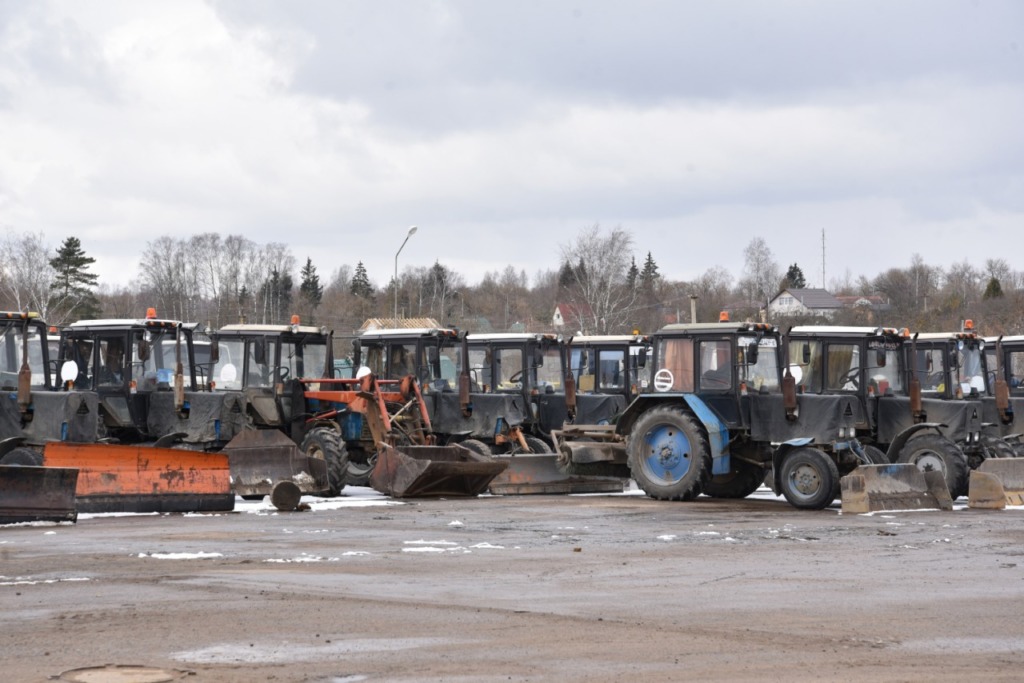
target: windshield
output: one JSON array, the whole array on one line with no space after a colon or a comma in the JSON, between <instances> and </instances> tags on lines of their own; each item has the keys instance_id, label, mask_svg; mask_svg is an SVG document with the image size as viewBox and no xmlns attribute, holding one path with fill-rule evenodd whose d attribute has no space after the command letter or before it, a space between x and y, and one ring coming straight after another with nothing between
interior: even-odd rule
<instances>
[{"instance_id":1,"label":"windshield","mask_svg":"<svg viewBox=\"0 0 1024 683\"><path fill-rule=\"evenodd\" d=\"M918 348L915 354L911 354L914 361L914 368L923 394L944 394L946 389L945 362L944 348Z\"/></svg>"},{"instance_id":2,"label":"windshield","mask_svg":"<svg viewBox=\"0 0 1024 683\"><path fill-rule=\"evenodd\" d=\"M136 380L138 391L168 390L172 388L177 364L178 346L175 329L161 329L135 332L132 337L133 350L133 360L130 372L132 379ZM189 337L183 332L180 344L180 356L185 387L190 387L192 374L188 351ZM101 369L107 353L101 344ZM102 373L99 380L103 383Z\"/></svg>"},{"instance_id":3,"label":"windshield","mask_svg":"<svg viewBox=\"0 0 1024 683\"><path fill-rule=\"evenodd\" d=\"M959 386L958 395L968 396L973 395L975 396L986 393L986 388L983 353L979 343L974 340L963 344L957 351L957 382Z\"/></svg>"},{"instance_id":4,"label":"windshield","mask_svg":"<svg viewBox=\"0 0 1024 683\"><path fill-rule=\"evenodd\" d=\"M771 392L780 390L780 377L778 349L778 340L774 337L763 336L759 340L752 337L739 337L738 342L739 348L744 352L742 357L748 361L740 365L740 377L746 382L748 389L760 392ZM749 354L746 350L756 341L757 343L757 355L756 360L753 364L749 363Z\"/></svg>"},{"instance_id":5,"label":"windshield","mask_svg":"<svg viewBox=\"0 0 1024 683\"><path fill-rule=\"evenodd\" d=\"M282 373L285 379L292 378L317 378L323 376L326 368L327 348L325 339L318 339L299 342L283 342L281 346L281 367L285 369L288 373Z\"/></svg>"},{"instance_id":6,"label":"windshield","mask_svg":"<svg viewBox=\"0 0 1024 683\"><path fill-rule=\"evenodd\" d=\"M219 360L214 364L213 373L214 390L236 391L241 390L244 352L244 341L240 339L221 339L216 342L218 346Z\"/></svg>"},{"instance_id":7,"label":"windshield","mask_svg":"<svg viewBox=\"0 0 1024 683\"><path fill-rule=\"evenodd\" d=\"M12 390L17 388L17 380L22 362L25 335L23 327L7 326L0 330L0 375L0 384L4 390ZM43 356L43 349L44 339L39 329L30 326L28 330L28 362L31 372L31 388L44 388L46 384L46 377Z\"/></svg>"},{"instance_id":8,"label":"windshield","mask_svg":"<svg viewBox=\"0 0 1024 683\"><path fill-rule=\"evenodd\" d=\"M874 340L868 342L868 350L866 366L866 374L868 378L868 391L877 395L896 394L902 394L904 388L902 375L900 371L900 345L898 341Z\"/></svg>"}]
</instances>

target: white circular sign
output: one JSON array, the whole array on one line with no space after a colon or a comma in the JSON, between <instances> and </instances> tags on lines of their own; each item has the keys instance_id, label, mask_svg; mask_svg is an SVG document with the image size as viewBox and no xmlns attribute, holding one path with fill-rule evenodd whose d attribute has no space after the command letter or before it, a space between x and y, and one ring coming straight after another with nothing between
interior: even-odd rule
<instances>
[{"instance_id":1,"label":"white circular sign","mask_svg":"<svg viewBox=\"0 0 1024 683\"><path fill-rule=\"evenodd\" d=\"M230 383L236 381L237 377L237 369L233 364L229 363L222 367L220 377L221 382L226 383Z\"/></svg>"},{"instance_id":2,"label":"white circular sign","mask_svg":"<svg viewBox=\"0 0 1024 683\"><path fill-rule=\"evenodd\" d=\"M674 377L671 371L663 367L662 369L658 370L654 377L654 387L657 392L666 392L672 389L674 382Z\"/></svg>"}]
</instances>

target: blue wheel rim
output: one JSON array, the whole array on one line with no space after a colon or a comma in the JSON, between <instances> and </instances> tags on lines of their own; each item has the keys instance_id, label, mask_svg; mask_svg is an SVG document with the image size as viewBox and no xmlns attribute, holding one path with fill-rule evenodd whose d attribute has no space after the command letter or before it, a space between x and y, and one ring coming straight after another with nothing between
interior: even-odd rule
<instances>
[{"instance_id":1,"label":"blue wheel rim","mask_svg":"<svg viewBox=\"0 0 1024 683\"><path fill-rule=\"evenodd\" d=\"M645 453L642 460L643 468L651 478L667 483L677 482L686 476L690 468L692 457L692 451L690 441L680 428L674 425L662 424L651 428L644 436Z\"/></svg>"}]
</instances>

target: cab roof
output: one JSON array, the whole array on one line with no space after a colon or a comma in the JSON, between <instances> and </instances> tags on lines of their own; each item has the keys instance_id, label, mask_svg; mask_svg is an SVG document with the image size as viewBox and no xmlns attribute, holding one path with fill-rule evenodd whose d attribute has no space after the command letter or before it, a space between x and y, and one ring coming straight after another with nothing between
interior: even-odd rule
<instances>
[{"instance_id":1,"label":"cab roof","mask_svg":"<svg viewBox=\"0 0 1024 683\"><path fill-rule=\"evenodd\" d=\"M309 326L275 325L255 324L233 324L224 326L210 334L226 334L232 336L241 336L247 334L256 334L275 335L291 333L296 334L326 334L324 328Z\"/></svg>"},{"instance_id":2,"label":"cab roof","mask_svg":"<svg viewBox=\"0 0 1024 683\"><path fill-rule=\"evenodd\" d=\"M706 322L704 323L680 323L667 325L661 328L656 334L666 335L723 334L750 333L759 331L768 332L774 332L778 329L773 325L766 323L744 322Z\"/></svg>"}]
</instances>

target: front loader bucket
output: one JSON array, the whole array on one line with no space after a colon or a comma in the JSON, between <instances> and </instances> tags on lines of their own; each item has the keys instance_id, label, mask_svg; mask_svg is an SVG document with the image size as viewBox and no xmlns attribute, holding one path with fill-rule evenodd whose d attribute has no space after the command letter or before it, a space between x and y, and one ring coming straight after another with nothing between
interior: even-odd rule
<instances>
[{"instance_id":1,"label":"front loader bucket","mask_svg":"<svg viewBox=\"0 0 1024 683\"><path fill-rule=\"evenodd\" d=\"M923 472L912 464L892 464L888 465L862 465L840 480L841 488L842 512L849 514L859 514L883 510L952 509L952 501L942 473L935 471Z\"/></svg>"},{"instance_id":2,"label":"front loader bucket","mask_svg":"<svg viewBox=\"0 0 1024 683\"><path fill-rule=\"evenodd\" d=\"M459 445L439 446L403 446L402 451L385 444L379 448L377 460L369 480L370 485L379 492L397 498L432 497L455 497L476 496L485 491L489 483L507 467L507 463L497 459L481 455Z\"/></svg>"},{"instance_id":3,"label":"front loader bucket","mask_svg":"<svg viewBox=\"0 0 1024 683\"><path fill-rule=\"evenodd\" d=\"M5 524L36 521L74 522L77 518L75 490L79 471L74 468L19 466L0 466L0 524Z\"/></svg>"},{"instance_id":4,"label":"front loader bucket","mask_svg":"<svg viewBox=\"0 0 1024 683\"><path fill-rule=\"evenodd\" d=\"M43 453L44 464L48 466L77 468L76 505L79 512L161 512L226 511L234 509L234 496L231 491L227 458L224 454L138 445L50 442L45 445Z\"/></svg>"},{"instance_id":5,"label":"front loader bucket","mask_svg":"<svg viewBox=\"0 0 1024 683\"><path fill-rule=\"evenodd\" d=\"M239 433L222 449L229 459L232 488L237 495L248 496L263 496L271 494L275 485L281 481L291 481L297 485L301 493L320 494L329 489L327 464L324 460L303 455L293 441L276 429L250 430Z\"/></svg>"},{"instance_id":6,"label":"front loader bucket","mask_svg":"<svg viewBox=\"0 0 1024 683\"><path fill-rule=\"evenodd\" d=\"M978 468L970 472L969 493L969 508L1001 509L1009 505L1024 505L1024 458L988 458Z\"/></svg>"},{"instance_id":7,"label":"front loader bucket","mask_svg":"<svg viewBox=\"0 0 1024 683\"><path fill-rule=\"evenodd\" d=\"M560 468L558 454L517 454L510 456L501 456L497 458L508 462L508 468L491 482L489 489L491 493L503 495L591 493L622 492L628 480L616 477L567 474Z\"/></svg>"}]
</instances>

